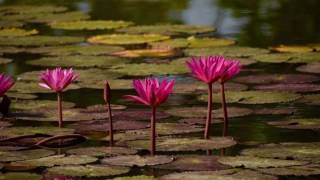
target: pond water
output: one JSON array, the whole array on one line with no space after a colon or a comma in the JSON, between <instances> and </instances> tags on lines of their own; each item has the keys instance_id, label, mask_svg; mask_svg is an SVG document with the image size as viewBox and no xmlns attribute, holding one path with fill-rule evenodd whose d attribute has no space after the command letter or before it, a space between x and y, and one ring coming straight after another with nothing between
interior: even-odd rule
<instances>
[{"instance_id":1,"label":"pond water","mask_svg":"<svg viewBox=\"0 0 320 180\"><path fill-rule=\"evenodd\" d=\"M257 95L241 95L239 100L229 104L232 107L242 108L251 111L241 115L237 111L231 119L229 134L237 141L237 145L225 149L225 156L238 156L243 149L257 147L262 144L292 142L320 142L319 122L302 124L298 122L291 122L287 124L273 125L269 122L297 119L313 119L320 121L319 111L320 101L319 93L320 89L320 10L320 1L314 0L299 1L265 0L233 1L211 0L69 0L0 0L0 27L4 28L3 21L24 22L23 28L29 30L36 29L39 35L56 36L57 39L62 36L82 37L87 39L94 36L103 34L124 33L115 29L103 30L64 30L51 26L56 16L50 17L50 12L31 14L32 10L24 9L21 14L14 11L6 14L2 8L24 5L37 6L47 5L64 6L70 11L81 12L80 18L72 19L70 14L57 16L57 24L68 16L72 21L90 18L94 20L121 20L131 22L135 25L178 24L206 26L216 28L215 32L195 33L169 31L172 39L191 39L213 38L234 40L238 44L229 46L199 44L199 49L187 45L179 48L178 53L171 57L158 58L149 56L140 58L122 58L117 61L131 60L130 62L105 64L99 62L90 64L96 57L96 51L88 52L84 49L70 54L66 59L55 59L50 57L63 57L68 51L52 49L54 56L50 55L51 50L40 49L36 44L26 45L30 39L19 41L22 37L10 38L6 41L0 31L1 57L12 59L12 63L2 64L0 58L0 71L20 79L15 85L25 83L25 86L13 89L23 96L11 102L23 105L13 110L13 117L17 111L27 113L37 109L31 104L21 102L35 100L21 100L34 89L40 93L35 93L38 100L56 100L56 94L42 92L28 84L38 84L34 79L28 79L29 75L20 75L27 72L44 70L57 62L67 61L72 56L82 59L79 64L72 62L75 69L80 71L80 80L77 84L79 88L66 91L63 96L65 101L75 103L76 108L85 108L89 106L103 103L101 82L91 82L90 78L99 79L104 75L112 80L112 104L127 105L127 110L116 110L116 120L124 120L123 125L128 126L128 121L148 123L148 119L140 120L136 116L146 117L142 113L149 112L148 108L124 101L121 96L135 93L128 80L154 74L162 78L167 74L176 79L180 87L167 102L159 108L160 113L167 113L172 115L158 121L160 123L177 123L190 125L186 121L204 117L191 114L199 114L196 109L182 109L189 107L201 107L206 110L206 102L198 98L207 91L179 67L169 71L165 65L169 66L178 59L194 55L216 53L241 59L242 63L247 63L239 77L231 81L230 89L236 93L243 91L254 92L258 89L270 90L274 93L284 93L277 96ZM74 122L66 122L66 128L74 128L89 139L79 145L63 148L49 148L57 154L62 154L79 147L98 147L108 146L108 142L104 139L108 132L98 131L86 131L87 126L91 128L90 124ZM128 176L145 175L158 177L175 172L182 172L182 170L146 166L144 167L132 167L129 172L106 176L110 178ZM45 120L41 121L24 117L30 120L10 120L12 127L56 127L55 121ZM8 165L9 161L0 161L6 166L2 169L2 173L19 172L28 172L46 175L46 168L27 168L18 166L13 168ZM206 155L207 151L196 151L170 152L160 151L160 155ZM318 175L306 176L279 176L279 179L320 179ZM223 123L212 124L212 136L221 136ZM76 40L71 46L94 46L84 40ZM144 43L137 45L124 45L127 50L146 48ZM179 137L202 137L202 132L177 135ZM147 63L138 70L133 66L123 64ZM45 111L55 111L55 104L45 108ZM33 61L50 56L49 61L41 62ZM282 45L288 45L271 51L267 48ZM65 13L64 10L53 9L54 14ZM97 73L97 78L93 74L89 77L88 68ZM146 149L137 153L143 155L149 154ZM231 49L235 47L250 47L253 49ZM214 109L220 108L220 103L214 102ZM104 177L89 177L86 179L107 179ZM63 46L62 39L60 43L44 44ZM220 155L220 150L214 150L213 155ZM161 69L148 72L148 68ZM163 49L167 49L171 45L165 44ZM88 66L78 67L82 62ZM291 101L287 91L294 97ZM280 113L274 112L280 109L285 112ZM55 113L51 112L51 118L55 118ZM179 114L179 108L186 111ZM82 119L81 115L71 117ZM281 85L276 89L272 84ZM310 161L317 165L320 161ZM100 52L99 57L107 56ZM162 45L155 43L155 48ZM8 47L17 48L11 51ZM275 51L291 51L289 52L273 52ZM130 109L134 111L129 116ZM121 112L126 119L122 119ZM98 161L90 164L99 164ZM214 96L220 96L217 92ZM319 165L317 170L319 175Z\"/></svg>"}]
</instances>

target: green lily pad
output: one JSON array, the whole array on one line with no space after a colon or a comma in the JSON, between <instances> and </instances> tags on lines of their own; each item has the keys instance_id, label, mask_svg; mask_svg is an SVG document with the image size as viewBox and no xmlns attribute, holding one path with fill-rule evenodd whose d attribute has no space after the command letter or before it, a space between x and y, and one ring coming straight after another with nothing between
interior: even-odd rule
<instances>
[{"instance_id":1,"label":"green lily pad","mask_svg":"<svg viewBox=\"0 0 320 180\"><path fill-rule=\"evenodd\" d=\"M234 79L234 81L247 84L266 84L279 83L284 84L303 83L308 83L313 82L320 81L320 77L314 76L315 75L297 74L260 74L258 75L251 75L238 77Z\"/></svg>"},{"instance_id":2,"label":"green lily pad","mask_svg":"<svg viewBox=\"0 0 320 180\"><path fill-rule=\"evenodd\" d=\"M56 109L57 105L57 101L49 100L19 100L14 103L11 104L11 108L13 109L22 110L31 110L44 108L51 109ZM75 104L70 102L63 102L63 108L70 108L75 106Z\"/></svg>"},{"instance_id":3,"label":"green lily pad","mask_svg":"<svg viewBox=\"0 0 320 180\"><path fill-rule=\"evenodd\" d=\"M149 44L154 48L186 48L189 44L188 40L183 38L178 38L176 39L170 39L158 42L153 42Z\"/></svg>"},{"instance_id":4,"label":"green lily pad","mask_svg":"<svg viewBox=\"0 0 320 180\"><path fill-rule=\"evenodd\" d=\"M102 55L111 55L112 53L124 50L124 48L116 46L112 46L92 45L67 45L65 46L59 46L43 47L35 48L28 50L28 52L42 54L44 54L52 56L60 56L79 55L89 55L93 56Z\"/></svg>"},{"instance_id":5,"label":"green lily pad","mask_svg":"<svg viewBox=\"0 0 320 180\"><path fill-rule=\"evenodd\" d=\"M44 178L40 175L32 173L16 172L11 172L9 173L3 173L5 174L0 173L0 179L3 180L15 180L20 179L37 180L41 180Z\"/></svg>"},{"instance_id":6,"label":"green lily pad","mask_svg":"<svg viewBox=\"0 0 320 180\"><path fill-rule=\"evenodd\" d=\"M156 34L149 34L139 35L119 34L114 34L110 35L100 35L89 38L88 41L91 43L103 44L112 45L133 45L142 44L159 41L166 40L170 38L170 37L162 35Z\"/></svg>"},{"instance_id":7,"label":"green lily pad","mask_svg":"<svg viewBox=\"0 0 320 180\"><path fill-rule=\"evenodd\" d=\"M297 71L311 73L320 73L320 62L312 62L314 63L309 63L305 65L299 66L297 69Z\"/></svg>"},{"instance_id":8,"label":"green lily pad","mask_svg":"<svg viewBox=\"0 0 320 180\"><path fill-rule=\"evenodd\" d=\"M6 121L2 121L4 120L0 121L0 126L1 130L2 128L12 126L12 124ZM1 151L1 150L0 149L0 151Z\"/></svg>"},{"instance_id":9,"label":"green lily pad","mask_svg":"<svg viewBox=\"0 0 320 180\"><path fill-rule=\"evenodd\" d=\"M1 29L6 28L19 28L23 26L25 24L23 23L18 21L4 20L0 20L0 27Z\"/></svg>"},{"instance_id":10,"label":"green lily pad","mask_svg":"<svg viewBox=\"0 0 320 180\"><path fill-rule=\"evenodd\" d=\"M252 59L256 60L260 62L271 63L284 63L282 62L291 63L301 63L314 62L319 61L320 55L320 53L312 52L310 53L277 53L263 54L259 54L252 57Z\"/></svg>"},{"instance_id":11,"label":"green lily pad","mask_svg":"<svg viewBox=\"0 0 320 180\"><path fill-rule=\"evenodd\" d=\"M7 28L5 29L0 29L0 37L11 37L28 36L38 34L38 31L34 29L30 30L28 30L17 28Z\"/></svg>"},{"instance_id":12,"label":"green lily pad","mask_svg":"<svg viewBox=\"0 0 320 180\"><path fill-rule=\"evenodd\" d=\"M44 88L40 86L39 87L39 82L35 81L30 82L24 81L17 81L14 86L10 89L10 92L27 93L54 93L54 91ZM63 90L65 91L79 89L81 88L79 86L75 84L71 84L65 89Z\"/></svg>"},{"instance_id":13,"label":"green lily pad","mask_svg":"<svg viewBox=\"0 0 320 180\"><path fill-rule=\"evenodd\" d=\"M0 65L11 63L13 60L12 59L4 58L0 57Z\"/></svg>"},{"instance_id":14,"label":"green lily pad","mask_svg":"<svg viewBox=\"0 0 320 180\"><path fill-rule=\"evenodd\" d=\"M300 53L313 52L314 50L314 49L308 46L301 46L295 45L297 46L289 45L291 46L287 45L279 45L281 46L270 47L271 51L285 53Z\"/></svg>"},{"instance_id":15,"label":"green lily pad","mask_svg":"<svg viewBox=\"0 0 320 180\"><path fill-rule=\"evenodd\" d=\"M46 169L50 175L60 175L78 177L83 177L81 176L90 177L95 177L112 176L124 174L128 173L130 169L126 167L109 166L105 165L88 165L84 166L58 166Z\"/></svg>"},{"instance_id":16,"label":"green lily pad","mask_svg":"<svg viewBox=\"0 0 320 180\"><path fill-rule=\"evenodd\" d=\"M215 28L211 27L203 26L183 25L172 24L165 24L163 25L150 25L134 26L118 30L119 32L123 32L131 34L147 34L152 33L170 35L189 34L195 34L206 33L215 31Z\"/></svg>"},{"instance_id":17,"label":"green lily pad","mask_svg":"<svg viewBox=\"0 0 320 180\"><path fill-rule=\"evenodd\" d=\"M40 58L42 59L28 61L27 64L41 66L50 66L57 67L55 66L68 67L79 67L84 68L93 67L108 68L112 65L115 65L129 62L128 60L120 58L109 56L87 56L77 55L75 56L66 56L48 57Z\"/></svg>"},{"instance_id":18,"label":"green lily pad","mask_svg":"<svg viewBox=\"0 0 320 180\"><path fill-rule=\"evenodd\" d=\"M234 145L237 143L232 139L234 138L226 137L211 137L210 139L188 138L178 138L162 139L158 138L158 141L156 145L157 147L157 151L190 151L205 150L220 149L229 147ZM126 142L129 147L132 147L136 149L149 149L150 144L150 140L137 140L135 141L130 141Z\"/></svg>"},{"instance_id":19,"label":"green lily pad","mask_svg":"<svg viewBox=\"0 0 320 180\"><path fill-rule=\"evenodd\" d=\"M127 155L132 155L137 153L137 151L133 149L122 147L86 147L82 148L72 149L66 152L69 154L84 155L99 157L108 156Z\"/></svg>"},{"instance_id":20,"label":"green lily pad","mask_svg":"<svg viewBox=\"0 0 320 180\"><path fill-rule=\"evenodd\" d=\"M306 84L279 84L263 85L255 86L254 89L266 91L271 91L288 92L316 92L320 91L320 85L318 84L308 84L304 83Z\"/></svg>"},{"instance_id":21,"label":"green lily pad","mask_svg":"<svg viewBox=\"0 0 320 180\"><path fill-rule=\"evenodd\" d=\"M243 91L237 92L227 91L226 94L226 99L227 103L231 103L252 104L258 104L277 103L281 103L290 102L296 100L300 98L300 95L292 93L282 92L275 92L255 91ZM219 96L213 96L213 102L218 103L221 101ZM199 100L203 101L207 101L207 95L203 95L199 97Z\"/></svg>"},{"instance_id":22,"label":"green lily pad","mask_svg":"<svg viewBox=\"0 0 320 180\"><path fill-rule=\"evenodd\" d=\"M35 36L17 37L0 37L0 45L3 46L3 45L8 46L47 46L51 45L52 46L56 45L71 44L79 43L85 40L81 37L61 36L47 36L37 35L39 36Z\"/></svg>"},{"instance_id":23,"label":"green lily pad","mask_svg":"<svg viewBox=\"0 0 320 180\"><path fill-rule=\"evenodd\" d=\"M180 52L175 49L165 48L159 49L161 48L156 48L158 49L141 49L129 50L121 51L114 53L113 54L113 55L128 58L141 58L145 57L154 58L166 58L178 56Z\"/></svg>"},{"instance_id":24,"label":"green lily pad","mask_svg":"<svg viewBox=\"0 0 320 180\"><path fill-rule=\"evenodd\" d=\"M166 164L171 162L175 159L173 157L160 155L156 156L142 156L134 155L130 155L128 156L121 156L111 157L105 158L101 160L101 163L110 165L121 166L126 166L130 167L135 166L141 167L148 166L152 166L162 164Z\"/></svg>"},{"instance_id":25,"label":"green lily pad","mask_svg":"<svg viewBox=\"0 0 320 180\"><path fill-rule=\"evenodd\" d=\"M303 95L303 98L298 101L306 104L315 105L320 105L320 94L310 94L306 95Z\"/></svg>"},{"instance_id":26,"label":"green lily pad","mask_svg":"<svg viewBox=\"0 0 320 180\"><path fill-rule=\"evenodd\" d=\"M132 80L124 79L108 79L108 82L113 90L119 89L122 90L133 89L132 84ZM99 89L103 89L105 85L104 80L94 81L94 79L85 79L84 81L80 81L78 84L80 87L85 88ZM113 72L109 74L116 74ZM105 79L107 79L106 77Z\"/></svg>"},{"instance_id":27,"label":"green lily pad","mask_svg":"<svg viewBox=\"0 0 320 180\"><path fill-rule=\"evenodd\" d=\"M189 47L192 48L208 48L217 47L228 46L236 44L236 41L228 39L218 38L198 38L190 37L189 39L188 37Z\"/></svg>"},{"instance_id":28,"label":"green lily pad","mask_svg":"<svg viewBox=\"0 0 320 180\"><path fill-rule=\"evenodd\" d=\"M86 155L72 155L68 156L62 155L56 155L52 156L44 157L37 159L28 160L16 162L9 164L12 166L25 166L44 167L48 167L68 165L79 165L86 164L94 162L98 160L97 158Z\"/></svg>"},{"instance_id":29,"label":"green lily pad","mask_svg":"<svg viewBox=\"0 0 320 180\"><path fill-rule=\"evenodd\" d=\"M139 175L141 176L128 176L115 178L112 180L157 180L158 178L151 176Z\"/></svg>"},{"instance_id":30,"label":"green lily pad","mask_svg":"<svg viewBox=\"0 0 320 180\"><path fill-rule=\"evenodd\" d=\"M48 13L54 13L63 12L67 10L67 8L62 6L43 5L40 6L28 5L14 5L10 6L3 6L0 8L0 12L3 12L9 14L31 14Z\"/></svg>"},{"instance_id":31,"label":"green lily pad","mask_svg":"<svg viewBox=\"0 0 320 180\"><path fill-rule=\"evenodd\" d=\"M0 162L9 162L27 160L36 159L53 155L56 152L43 149L36 149L34 150L14 151L2 152L0 152L0 158L1 156Z\"/></svg>"},{"instance_id":32,"label":"green lily pad","mask_svg":"<svg viewBox=\"0 0 320 180\"><path fill-rule=\"evenodd\" d=\"M26 94L13 92L9 92L5 94L11 98L11 101L12 99L14 104L16 99L16 101L21 100L32 100L37 98L37 95L31 94Z\"/></svg>"},{"instance_id":33,"label":"green lily pad","mask_svg":"<svg viewBox=\"0 0 320 180\"><path fill-rule=\"evenodd\" d=\"M319 175L320 173L320 169L319 165L307 165L305 166L298 166L286 167L272 168L258 169L258 171L263 172L261 173L267 174L279 176L304 176Z\"/></svg>"},{"instance_id":34,"label":"green lily pad","mask_svg":"<svg viewBox=\"0 0 320 180\"><path fill-rule=\"evenodd\" d=\"M253 156L270 158L285 159L291 159L311 162L318 163L320 162L320 151L319 146L320 148L320 143L316 142L311 142L309 143L290 143L270 144L262 145L255 148L246 149L241 152L241 154L246 155Z\"/></svg>"},{"instance_id":35,"label":"green lily pad","mask_svg":"<svg viewBox=\"0 0 320 180\"><path fill-rule=\"evenodd\" d=\"M188 172L174 173L170 174L160 177L161 180L195 180L193 179L202 180L207 180L211 179L218 180L277 180L278 178L274 176L268 175L263 174L255 171L249 170L233 169L229 169L231 170L210 171L200 171Z\"/></svg>"},{"instance_id":36,"label":"green lily pad","mask_svg":"<svg viewBox=\"0 0 320 180\"><path fill-rule=\"evenodd\" d=\"M264 54L268 53L268 50L264 49L247 47L235 46L232 46L228 47L223 47L207 48L203 48L189 49L185 50L185 53L189 56L204 56L217 55L221 55L231 57L247 57L260 54Z\"/></svg>"},{"instance_id":37,"label":"green lily pad","mask_svg":"<svg viewBox=\"0 0 320 180\"><path fill-rule=\"evenodd\" d=\"M24 126L26 127L13 127L2 129L0 133L0 136L7 137L13 137L29 135L41 134L52 135L62 135L71 134L75 131L72 129L63 128L51 127L28 127Z\"/></svg>"},{"instance_id":38,"label":"green lily pad","mask_svg":"<svg viewBox=\"0 0 320 180\"><path fill-rule=\"evenodd\" d=\"M6 46L2 46L0 50L0 53L5 54L11 54L24 53L28 51L27 49L22 47Z\"/></svg>"},{"instance_id":39,"label":"green lily pad","mask_svg":"<svg viewBox=\"0 0 320 180\"><path fill-rule=\"evenodd\" d=\"M206 118L207 108L205 107L179 107L175 108L171 108L165 112L171 115L176 116L188 118L199 118L199 122L200 121L204 120L200 118ZM247 108L232 107L228 107L228 116L229 118L240 117L249 115L253 113L253 111ZM213 118L222 118L224 117L223 113L223 109L219 108L221 109L215 110L213 110Z\"/></svg>"},{"instance_id":40,"label":"green lily pad","mask_svg":"<svg viewBox=\"0 0 320 180\"><path fill-rule=\"evenodd\" d=\"M98 113L107 112L107 109L105 104L97 104L95 105L87 106L86 110L82 111L84 112L89 113ZM111 104L112 111L113 110L123 110L127 109L127 106L123 105L115 104Z\"/></svg>"},{"instance_id":41,"label":"green lily pad","mask_svg":"<svg viewBox=\"0 0 320 180\"><path fill-rule=\"evenodd\" d=\"M129 26L133 24L132 22L120 21L100 20L87 20L85 21L80 21L60 22L55 22L50 24L51 28L57 29L72 30L97 30L112 29L116 29L125 27Z\"/></svg>"},{"instance_id":42,"label":"green lily pad","mask_svg":"<svg viewBox=\"0 0 320 180\"><path fill-rule=\"evenodd\" d=\"M191 155L187 155L185 156L177 156L174 161L168 164L160 165L159 165L154 168L163 169L174 170L193 171L202 171L219 170L226 169L230 166L226 166L221 164L217 161L218 157L216 156L211 156Z\"/></svg>"},{"instance_id":43,"label":"green lily pad","mask_svg":"<svg viewBox=\"0 0 320 180\"><path fill-rule=\"evenodd\" d=\"M312 119L310 118L306 118L304 119L294 119L282 121L271 121L267 123L270 125L272 125L280 128L295 129L313 129L315 130L320 129L320 119L315 119L317 118Z\"/></svg>"},{"instance_id":44,"label":"green lily pad","mask_svg":"<svg viewBox=\"0 0 320 180\"><path fill-rule=\"evenodd\" d=\"M280 167L284 167L295 166L304 165L308 164L308 162L292 160L284 160L268 158L264 158L248 156L237 156L231 157L224 156L226 157L220 157L218 160L220 163L234 167L243 167L253 169L261 168Z\"/></svg>"}]
</instances>

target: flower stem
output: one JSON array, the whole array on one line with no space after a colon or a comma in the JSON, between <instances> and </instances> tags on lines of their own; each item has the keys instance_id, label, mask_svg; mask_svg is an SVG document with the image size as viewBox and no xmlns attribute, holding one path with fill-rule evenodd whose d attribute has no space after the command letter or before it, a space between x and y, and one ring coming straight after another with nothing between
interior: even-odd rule
<instances>
[{"instance_id":1,"label":"flower stem","mask_svg":"<svg viewBox=\"0 0 320 180\"><path fill-rule=\"evenodd\" d=\"M62 93L60 92L57 93L58 104L58 108L59 122L59 128L63 127L63 121L62 106Z\"/></svg>"},{"instance_id":2,"label":"flower stem","mask_svg":"<svg viewBox=\"0 0 320 180\"><path fill-rule=\"evenodd\" d=\"M151 148L150 152L151 156L154 156L156 151L156 107L152 107L152 111L151 124Z\"/></svg>"},{"instance_id":3,"label":"flower stem","mask_svg":"<svg viewBox=\"0 0 320 180\"><path fill-rule=\"evenodd\" d=\"M111 106L110 103L107 103L108 114L109 118L109 129L110 143L109 141L111 147L112 146L114 145L113 127L112 116Z\"/></svg>"},{"instance_id":4,"label":"flower stem","mask_svg":"<svg viewBox=\"0 0 320 180\"><path fill-rule=\"evenodd\" d=\"M209 139L210 129L211 122L212 116L212 83L210 84L208 84L208 106L207 115L206 124L205 128L204 139Z\"/></svg>"},{"instance_id":5,"label":"flower stem","mask_svg":"<svg viewBox=\"0 0 320 180\"><path fill-rule=\"evenodd\" d=\"M221 98L223 110L224 116L224 123L223 136L227 136L228 134L228 123L229 125L228 119L227 104L226 105L225 92L224 83L221 83Z\"/></svg>"}]
</instances>

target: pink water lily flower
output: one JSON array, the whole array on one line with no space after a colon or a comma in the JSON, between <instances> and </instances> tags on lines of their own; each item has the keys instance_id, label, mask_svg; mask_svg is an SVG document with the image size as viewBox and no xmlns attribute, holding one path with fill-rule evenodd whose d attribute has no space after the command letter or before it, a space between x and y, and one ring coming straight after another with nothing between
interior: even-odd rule
<instances>
[{"instance_id":1,"label":"pink water lily flower","mask_svg":"<svg viewBox=\"0 0 320 180\"><path fill-rule=\"evenodd\" d=\"M40 74L40 79L41 83L39 83L40 86L54 91L57 93L58 105L59 123L59 127L62 127L63 125L62 105L62 93L64 89L78 78L78 75L74 72L72 68L68 69L63 69L59 67L51 70L48 69Z\"/></svg>"},{"instance_id":2,"label":"pink water lily flower","mask_svg":"<svg viewBox=\"0 0 320 180\"><path fill-rule=\"evenodd\" d=\"M156 129L155 125L156 121L156 108L161 104L167 100L168 96L172 93L175 81L174 80L170 80L164 79L161 81L159 79L155 78L147 78L143 80L135 80L133 81L133 85L138 95L139 96L127 95L124 98L129 99L137 102L151 107L152 108L151 127L151 146L150 151L151 155L154 155L156 150Z\"/></svg>"},{"instance_id":3,"label":"pink water lily flower","mask_svg":"<svg viewBox=\"0 0 320 180\"><path fill-rule=\"evenodd\" d=\"M11 77L1 73L0 76L0 97L4 96L5 94L15 83L13 79Z\"/></svg>"},{"instance_id":4,"label":"pink water lily flower","mask_svg":"<svg viewBox=\"0 0 320 180\"><path fill-rule=\"evenodd\" d=\"M193 76L197 79L204 82L208 85L208 106L206 123L205 127L204 138L207 139L209 138L211 121L212 121L212 92L213 94L212 87L213 83L220 79L223 72L224 72L224 68L225 58L222 56L209 56L205 57L194 57L190 60L186 62Z\"/></svg>"}]
</instances>

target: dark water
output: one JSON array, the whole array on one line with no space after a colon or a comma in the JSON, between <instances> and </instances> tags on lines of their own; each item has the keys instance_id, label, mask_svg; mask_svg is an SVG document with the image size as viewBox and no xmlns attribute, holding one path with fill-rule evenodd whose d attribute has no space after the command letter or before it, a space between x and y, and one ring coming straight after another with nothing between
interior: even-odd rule
<instances>
[{"instance_id":1,"label":"dark water","mask_svg":"<svg viewBox=\"0 0 320 180\"><path fill-rule=\"evenodd\" d=\"M286 44L295 44L320 43L320 0L314 0L204 0L93 0L0 0L0 5L35 4L51 4L67 6L70 10L80 10L89 13L92 19L123 20L131 21L138 24L175 23L198 25L207 25L216 27L217 31L212 36L225 37L235 39L240 45L258 47L268 47L273 45ZM280 119L285 116L249 116L233 121L230 126L230 133L234 138L240 142L255 142L260 143L283 142L305 142L320 141L320 133L315 131L303 130L295 130L281 129L266 125L265 121ZM86 89L67 91L64 96L67 101L76 102L79 107L102 103L102 92L98 90ZM4 55L14 59L14 63L0 67L0 71L13 75L17 75L27 71L36 70L40 69L25 64L26 61L40 57L28 54L19 54L17 55ZM259 69L265 73L272 73L276 72L287 73L293 73L297 65L293 65L285 64L281 66L277 64L273 65L261 64L255 64L249 68ZM302 104L289 104L300 109L297 116L320 117L318 106L305 106ZM131 175L142 174L153 174L160 175L168 172L156 171L150 168L137 168L132 171ZM57 35L65 32L58 31L54 31L45 26L28 25L40 29L41 34L48 34ZM238 154L241 149L248 146L241 144L227 150L226 155L232 155ZM128 91L116 91L113 99L114 103L124 103L117 100L123 95L129 93ZM221 135L221 125L213 125L213 135ZM39 95L40 99L56 99L55 94ZM77 35L83 35L87 36L91 34L86 32L77 32ZM90 141L83 145L95 145L98 143ZM248 105L243 107L260 108ZM284 177L283 179L297 179ZM96 34L102 32L93 32L92 34ZM288 106L286 104L278 106Z\"/></svg>"}]
</instances>

